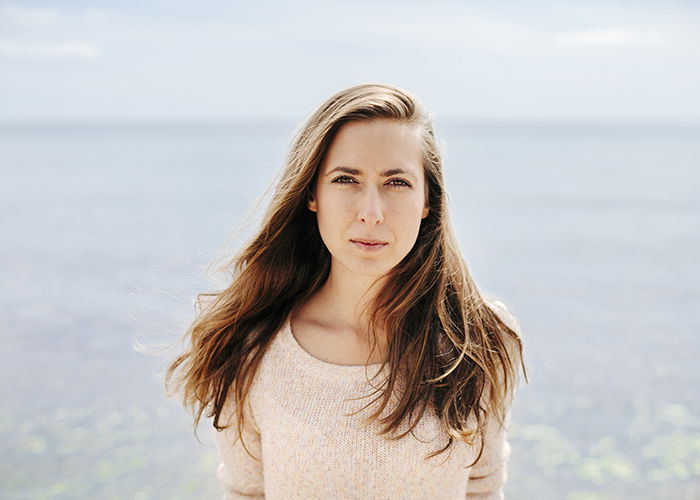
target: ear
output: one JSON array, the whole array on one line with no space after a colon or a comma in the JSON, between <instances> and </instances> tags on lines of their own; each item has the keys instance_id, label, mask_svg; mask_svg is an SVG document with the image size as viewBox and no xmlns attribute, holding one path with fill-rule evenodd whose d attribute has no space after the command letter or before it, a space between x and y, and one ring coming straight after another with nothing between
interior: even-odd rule
<instances>
[{"instance_id":1,"label":"ear","mask_svg":"<svg viewBox=\"0 0 700 500\"><path fill-rule=\"evenodd\" d=\"M308 198L307 202L307 206L311 212L317 212L317 206L316 201L312 193Z\"/></svg>"}]
</instances>

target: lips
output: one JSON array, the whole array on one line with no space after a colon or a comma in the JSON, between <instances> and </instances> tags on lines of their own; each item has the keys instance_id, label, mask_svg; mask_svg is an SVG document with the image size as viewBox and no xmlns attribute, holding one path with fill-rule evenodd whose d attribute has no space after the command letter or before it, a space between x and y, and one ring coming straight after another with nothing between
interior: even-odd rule
<instances>
[{"instance_id":1,"label":"lips","mask_svg":"<svg viewBox=\"0 0 700 500\"><path fill-rule=\"evenodd\" d=\"M383 246L388 244L387 242L379 240L371 239L351 239L350 241L354 243L356 243L364 245L371 247L378 247Z\"/></svg>"}]
</instances>

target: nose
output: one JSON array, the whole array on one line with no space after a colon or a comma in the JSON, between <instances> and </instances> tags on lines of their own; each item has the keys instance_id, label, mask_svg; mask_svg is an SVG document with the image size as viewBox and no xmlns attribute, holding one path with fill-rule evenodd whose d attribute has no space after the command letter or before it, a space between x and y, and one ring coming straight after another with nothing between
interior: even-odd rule
<instances>
[{"instance_id":1,"label":"nose","mask_svg":"<svg viewBox=\"0 0 700 500\"><path fill-rule=\"evenodd\" d=\"M361 198L357 216L359 221L371 226L382 222L384 217L381 207L381 202L379 194L376 190L368 189Z\"/></svg>"}]
</instances>

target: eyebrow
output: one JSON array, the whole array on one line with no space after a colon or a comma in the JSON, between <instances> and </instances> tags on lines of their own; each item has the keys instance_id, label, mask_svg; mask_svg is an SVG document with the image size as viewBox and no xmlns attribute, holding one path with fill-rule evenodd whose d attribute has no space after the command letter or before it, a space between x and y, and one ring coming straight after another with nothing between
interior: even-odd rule
<instances>
[{"instance_id":1,"label":"eyebrow","mask_svg":"<svg viewBox=\"0 0 700 500\"><path fill-rule=\"evenodd\" d=\"M347 173L353 175L362 175L362 171L358 169L343 166L339 166L334 168L325 174L326 177L337 171ZM394 168L381 172L379 176L386 177L391 177L389 176L400 174L409 176L415 179L415 175L405 170L398 168Z\"/></svg>"}]
</instances>

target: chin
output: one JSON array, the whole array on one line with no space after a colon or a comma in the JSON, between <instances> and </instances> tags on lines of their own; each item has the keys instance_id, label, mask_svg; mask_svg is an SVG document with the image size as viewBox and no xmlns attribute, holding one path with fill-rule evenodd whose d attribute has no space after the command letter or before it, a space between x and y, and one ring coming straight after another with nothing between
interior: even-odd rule
<instances>
[{"instance_id":1,"label":"chin","mask_svg":"<svg viewBox=\"0 0 700 500\"><path fill-rule=\"evenodd\" d=\"M345 267L354 274L366 277L378 278L390 272L394 266L386 263L372 262L368 262L355 262L347 264Z\"/></svg>"}]
</instances>

